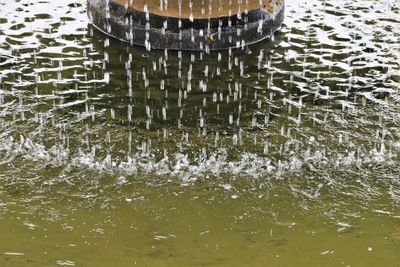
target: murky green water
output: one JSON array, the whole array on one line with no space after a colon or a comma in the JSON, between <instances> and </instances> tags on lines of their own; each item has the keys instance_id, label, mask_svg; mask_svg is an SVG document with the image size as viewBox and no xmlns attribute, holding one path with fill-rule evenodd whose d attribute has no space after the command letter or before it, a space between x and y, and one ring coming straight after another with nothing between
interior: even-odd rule
<instances>
[{"instance_id":1,"label":"murky green water","mask_svg":"<svg viewBox=\"0 0 400 267\"><path fill-rule=\"evenodd\" d=\"M182 52L152 51L130 47L106 38L88 25L84 1L28 1L0 0L0 266L345 266L400 266L400 95L400 3L394 0L312 1L287 0L285 25L274 39L240 50L208 54Z\"/></svg>"}]
</instances>

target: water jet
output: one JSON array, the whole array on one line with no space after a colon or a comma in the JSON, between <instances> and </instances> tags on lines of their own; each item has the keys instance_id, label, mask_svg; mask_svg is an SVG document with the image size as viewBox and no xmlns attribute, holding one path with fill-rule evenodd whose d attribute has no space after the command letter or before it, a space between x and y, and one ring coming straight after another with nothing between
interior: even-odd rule
<instances>
[{"instance_id":1,"label":"water jet","mask_svg":"<svg viewBox=\"0 0 400 267\"><path fill-rule=\"evenodd\" d=\"M148 50L155 49L196 50L205 51L232 48L241 48L260 41L269 37L281 26L284 16L284 0L203 0L87 0L87 9L88 15L95 27L107 34L122 41L135 45L145 46Z\"/></svg>"}]
</instances>

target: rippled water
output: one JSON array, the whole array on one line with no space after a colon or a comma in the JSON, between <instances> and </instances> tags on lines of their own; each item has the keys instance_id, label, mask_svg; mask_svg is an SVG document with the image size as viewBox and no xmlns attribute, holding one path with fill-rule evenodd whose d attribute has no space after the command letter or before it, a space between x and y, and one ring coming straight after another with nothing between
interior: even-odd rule
<instances>
[{"instance_id":1,"label":"rippled water","mask_svg":"<svg viewBox=\"0 0 400 267\"><path fill-rule=\"evenodd\" d=\"M53 266L60 265L91 266L173 266L204 265L227 266L397 266L400 261L400 94L400 2L395 0L305 1L286 0L286 18L281 31L271 40L240 50L206 53L167 51L148 51L109 39L91 27L86 15L85 1L28 1L0 0L0 240L0 266Z\"/></svg>"}]
</instances>

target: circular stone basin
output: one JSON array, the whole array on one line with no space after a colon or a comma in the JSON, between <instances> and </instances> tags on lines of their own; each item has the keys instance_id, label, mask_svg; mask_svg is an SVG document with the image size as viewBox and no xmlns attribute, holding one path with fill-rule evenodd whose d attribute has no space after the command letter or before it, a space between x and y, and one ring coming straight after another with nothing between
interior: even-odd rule
<instances>
[{"instance_id":1,"label":"circular stone basin","mask_svg":"<svg viewBox=\"0 0 400 267\"><path fill-rule=\"evenodd\" d=\"M148 50L152 49L207 50L213 50L242 47L262 40L271 36L281 26L284 16L284 0L88 0L88 15L94 26L109 35L133 45L145 46Z\"/></svg>"}]
</instances>

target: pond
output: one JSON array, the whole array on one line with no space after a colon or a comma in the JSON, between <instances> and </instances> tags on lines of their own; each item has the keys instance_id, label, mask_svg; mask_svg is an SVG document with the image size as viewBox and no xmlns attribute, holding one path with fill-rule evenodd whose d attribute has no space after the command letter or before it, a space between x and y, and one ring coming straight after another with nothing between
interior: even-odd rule
<instances>
[{"instance_id":1,"label":"pond","mask_svg":"<svg viewBox=\"0 0 400 267\"><path fill-rule=\"evenodd\" d=\"M0 266L361 266L400 266L400 2L395 0L312 0L306 1L286 0L284 25L271 39L243 48L209 53L144 49L130 46L105 36L90 25L86 12L86 0L56 1L0 0Z\"/></svg>"}]
</instances>

